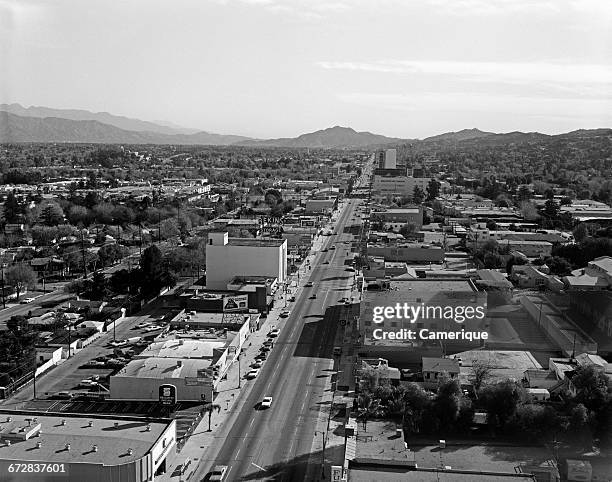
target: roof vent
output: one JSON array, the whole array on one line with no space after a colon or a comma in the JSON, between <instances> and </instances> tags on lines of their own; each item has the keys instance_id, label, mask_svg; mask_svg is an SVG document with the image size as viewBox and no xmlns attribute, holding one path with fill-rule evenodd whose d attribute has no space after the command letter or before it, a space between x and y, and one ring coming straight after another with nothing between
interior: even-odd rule
<instances>
[{"instance_id":1,"label":"roof vent","mask_svg":"<svg viewBox=\"0 0 612 482\"><path fill-rule=\"evenodd\" d=\"M65 450L68 451L70 451L71 445L72 444L68 443L65 446Z\"/></svg>"},{"instance_id":2,"label":"roof vent","mask_svg":"<svg viewBox=\"0 0 612 482\"><path fill-rule=\"evenodd\" d=\"M6 420L7 422L11 422L12 421L12 417L8 416Z\"/></svg>"},{"instance_id":3,"label":"roof vent","mask_svg":"<svg viewBox=\"0 0 612 482\"><path fill-rule=\"evenodd\" d=\"M133 450L132 448L128 448L127 453L127 454L131 456L132 454L133 456Z\"/></svg>"},{"instance_id":4,"label":"roof vent","mask_svg":"<svg viewBox=\"0 0 612 482\"><path fill-rule=\"evenodd\" d=\"M93 426L93 422L91 419L88 423L88 427L92 427Z\"/></svg>"},{"instance_id":5,"label":"roof vent","mask_svg":"<svg viewBox=\"0 0 612 482\"><path fill-rule=\"evenodd\" d=\"M114 427L116 430L119 426L119 422L114 422Z\"/></svg>"},{"instance_id":6,"label":"roof vent","mask_svg":"<svg viewBox=\"0 0 612 482\"><path fill-rule=\"evenodd\" d=\"M147 432L150 432L151 430L151 425L149 424L147 424L146 429Z\"/></svg>"},{"instance_id":7,"label":"roof vent","mask_svg":"<svg viewBox=\"0 0 612 482\"><path fill-rule=\"evenodd\" d=\"M61 425L64 426L66 425L66 420L64 419L61 420Z\"/></svg>"},{"instance_id":8,"label":"roof vent","mask_svg":"<svg viewBox=\"0 0 612 482\"><path fill-rule=\"evenodd\" d=\"M42 446L42 441L38 441L36 444L36 446L39 450Z\"/></svg>"},{"instance_id":9,"label":"roof vent","mask_svg":"<svg viewBox=\"0 0 612 482\"><path fill-rule=\"evenodd\" d=\"M98 447L97 445L93 445L91 450L93 451L91 452L96 452L98 451Z\"/></svg>"},{"instance_id":10,"label":"roof vent","mask_svg":"<svg viewBox=\"0 0 612 482\"><path fill-rule=\"evenodd\" d=\"M4 441L6 442L6 446L10 446L11 445L11 441L9 440Z\"/></svg>"},{"instance_id":11,"label":"roof vent","mask_svg":"<svg viewBox=\"0 0 612 482\"><path fill-rule=\"evenodd\" d=\"M182 366L182 362L181 360L177 360L176 364L177 368L183 367Z\"/></svg>"}]
</instances>

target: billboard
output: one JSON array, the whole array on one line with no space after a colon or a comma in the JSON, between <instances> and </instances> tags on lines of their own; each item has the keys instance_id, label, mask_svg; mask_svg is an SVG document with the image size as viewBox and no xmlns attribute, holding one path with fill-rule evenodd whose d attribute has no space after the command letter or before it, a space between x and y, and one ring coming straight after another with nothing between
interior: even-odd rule
<instances>
[{"instance_id":1,"label":"billboard","mask_svg":"<svg viewBox=\"0 0 612 482\"><path fill-rule=\"evenodd\" d=\"M230 312L243 311L248 309L248 295L239 295L224 297L223 301L222 312Z\"/></svg>"},{"instance_id":2,"label":"billboard","mask_svg":"<svg viewBox=\"0 0 612 482\"><path fill-rule=\"evenodd\" d=\"M159 402L163 405L168 406L176 404L176 386L171 384L165 384L159 386Z\"/></svg>"}]
</instances>

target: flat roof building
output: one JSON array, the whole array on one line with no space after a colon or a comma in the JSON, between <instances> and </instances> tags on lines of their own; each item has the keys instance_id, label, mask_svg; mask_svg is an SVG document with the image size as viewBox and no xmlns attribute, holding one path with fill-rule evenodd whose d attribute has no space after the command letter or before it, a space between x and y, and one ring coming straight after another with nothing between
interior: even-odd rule
<instances>
[{"instance_id":1,"label":"flat roof building","mask_svg":"<svg viewBox=\"0 0 612 482\"><path fill-rule=\"evenodd\" d=\"M208 289L226 289L229 282L236 276L264 276L277 278L280 283L284 282L287 276L287 241L283 239L275 239L229 238L227 232L211 232L208 236L208 242L206 252L207 265L206 280Z\"/></svg>"},{"instance_id":2,"label":"flat roof building","mask_svg":"<svg viewBox=\"0 0 612 482\"><path fill-rule=\"evenodd\" d=\"M0 410L0 460L4 465L10 463L37 463L51 465L54 472L33 474L31 479L24 473L2 474L2 481L34 480L49 481L60 480L74 482L103 482L112 481L149 482L169 468L175 456L176 448L176 421L167 419L155 419L140 417L123 417L41 412Z\"/></svg>"}]
</instances>

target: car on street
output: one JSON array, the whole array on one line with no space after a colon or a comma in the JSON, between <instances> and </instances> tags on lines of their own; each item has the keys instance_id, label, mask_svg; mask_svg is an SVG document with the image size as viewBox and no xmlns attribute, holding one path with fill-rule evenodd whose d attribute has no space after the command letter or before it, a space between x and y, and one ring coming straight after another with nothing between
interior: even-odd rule
<instances>
[{"instance_id":1,"label":"car on street","mask_svg":"<svg viewBox=\"0 0 612 482\"><path fill-rule=\"evenodd\" d=\"M255 360L262 361L266 360L267 356L267 352L260 352L257 356L256 354Z\"/></svg>"},{"instance_id":2,"label":"car on street","mask_svg":"<svg viewBox=\"0 0 612 482\"><path fill-rule=\"evenodd\" d=\"M272 347L269 345L262 345L260 348L260 352L266 352L270 351Z\"/></svg>"},{"instance_id":3,"label":"car on street","mask_svg":"<svg viewBox=\"0 0 612 482\"><path fill-rule=\"evenodd\" d=\"M256 378L260 371L260 369L252 369L246 374L246 378L248 379L252 379Z\"/></svg>"},{"instance_id":4,"label":"car on street","mask_svg":"<svg viewBox=\"0 0 612 482\"><path fill-rule=\"evenodd\" d=\"M250 367L254 369L258 369L262 367L263 365L264 364L260 361L256 361L256 362L251 363Z\"/></svg>"},{"instance_id":5,"label":"car on street","mask_svg":"<svg viewBox=\"0 0 612 482\"><path fill-rule=\"evenodd\" d=\"M268 337L276 337L280 334L280 330L276 328L274 329L273 329L268 333Z\"/></svg>"},{"instance_id":6,"label":"car on street","mask_svg":"<svg viewBox=\"0 0 612 482\"><path fill-rule=\"evenodd\" d=\"M81 380L78 385L79 388L89 388L97 385L97 382L94 381L89 379L83 379L85 380Z\"/></svg>"},{"instance_id":7,"label":"car on street","mask_svg":"<svg viewBox=\"0 0 612 482\"><path fill-rule=\"evenodd\" d=\"M345 271L351 272L355 272L355 269L351 267L347 268Z\"/></svg>"},{"instance_id":8,"label":"car on street","mask_svg":"<svg viewBox=\"0 0 612 482\"><path fill-rule=\"evenodd\" d=\"M296 297L292 295L292 296L289 297L288 301L290 302L294 302L296 301Z\"/></svg>"},{"instance_id":9,"label":"car on street","mask_svg":"<svg viewBox=\"0 0 612 482\"><path fill-rule=\"evenodd\" d=\"M305 287L313 287L313 283L311 282L307 282L305 285Z\"/></svg>"},{"instance_id":10,"label":"car on street","mask_svg":"<svg viewBox=\"0 0 612 482\"><path fill-rule=\"evenodd\" d=\"M141 328L146 328L151 326L151 323L149 322L142 322L138 324L137 323L136 328L140 329Z\"/></svg>"},{"instance_id":11,"label":"car on street","mask_svg":"<svg viewBox=\"0 0 612 482\"><path fill-rule=\"evenodd\" d=\"M272 404L272 397L266 396L268 397L264 397L260 405L261 408L270 408Z\"/></svg>"},{"instance_id":12,"label":"car on street","mask_svg":"<svg viewBox=\"0 0 612 482\"><path fill-rule=\"evenodd\" d=\"M329 261L327 260L322 263L324 264L329 264Z\"/></svg>"},{"instance_id":13,"label":"car on street","mask_svg":"<svg viewBox=\"0 0 612 482\"><path fill-rule=\"evenodd\" d=\"M29 298L25 298L20 301L20 304L27 304L32 302L35 301L35 298L31 297L27 297Z\"/></svg>"},{"instance_id":14,"label":"car on street","mask_svg":"<svg viewBox=\"0 0 612 482\"><path fill-rule=\"evenodd\" d=\"M69 400L73 398L74 394L70 392L65 391L61 391L49 397L49 398L54 399L65 400Z\"/></svg>"},{"instance_id":15,"label":"car on street","mask_svg":"<svg viewBox=\"0 0 612 482\"><path fill-rule=\"evenodd\" d=\"M313 293L310 297L310 299L316 299L317 297L316 293Z\"/></svg>"},{"instance_id":16,"label":"car on street","mask_svg":"<svg viewBox=\"0 0 612 482\"><path fill-rule=\"evenodd\" d=\"M208 475L208 481L213 482L220 482L224 481L228 470L228 466L222 465L218 465L213 468L213 469Z\"/></svg>"},{"instance_id":17,"label":"car on street","mask_svg":"<svg viewBox=\"0 0 612 482\"><path fill-rule=\"evenodd\" d=\"M290 316L290 311L288 310L283 310L285 311L281 312L279 316L282 318L286 318Z\"/></svg>"},{"instance_id":18,"label":"car on street","mask_svg":"<svg viewBox=\"0 0 612 482\"><path fill-rule=\"evenodd\" d=\"M335 247L337 246L333 245L328 249L334 250L337 248Z\"/></svg>"},{"instance_id":19,"label":"car on street","mask_svg":"<svg viewBox=\"0 0 612 482\"><path fill-rule=\"evenodd\" d=\"M147 328L146 327L144 331L146 332L150 332L155 331L162 329L162 327L156 326L151 326Z\"/></svg>"}]
</instances>

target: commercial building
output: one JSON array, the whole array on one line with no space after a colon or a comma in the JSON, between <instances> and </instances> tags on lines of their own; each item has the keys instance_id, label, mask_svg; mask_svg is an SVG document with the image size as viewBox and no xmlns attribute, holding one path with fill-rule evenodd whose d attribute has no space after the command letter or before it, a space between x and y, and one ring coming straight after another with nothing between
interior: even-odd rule
<instances>
[{"instance_id":1,"label":"commercial building","mask_svg":"<svg viewBox=\"0 0 612 482\"><path fill-rule=\"evenodd\" d=\"M383 211L375 211L371 213L371 221L374 222L380 221L386 224L396 225L402 226L408 223L415 225L417 230L420 230L423 224L423 208L420 206L411 206L413 207L391 209L387 209Z\"/></svg>"},{"instance_id":2,"label":"commercial building","mask_svg":"<svg viewBox=\"0 0 612 482\"><path fill-rule=\"evenodd\" d=\"M397 165L397 149L387 149L385 150L381 150L376 153L376 163L378 168L385 169L396 169Z\"/></svg>"},{"instance_id":3,"label":"commercial building","mask_svg":"<svg viewBox=\"0 0 612 482\"><path fill-rule=\"evenodd\" d=\"M229 238L228 232L210 232L208 238L206 253L207 264L206 285L208 289L226 289L229 282L236 276L260 276L275 277L281 283L285 282L287 275L287 241L283 239L265 239Z\"/></svg>"},{"instance_id":4,"label":"commercial building","mask_svg":"<svg viewBox=\"0 0 612 482\"><path fill-rule=\"evenodd\" d=\"M358 355L365 358L384 358L392 365L402 368L408 365L421 364L421 357L440 357L443 351L451 353L481 346L485 342L481 339L429 339L420 337L445 332L482 332L488 330L488 321L486 317L487 293L479 290L470 279L414 279L412 280L390 280L384 283L383 289L376 291L372 290L364 291L359 313L359 340ZM381 331L388 332L396 332L404 330L412 330L415 334L415 339L381 337ZM393 316L375 317L375 309L380 312L381 308L390 307L394 310L399 304L401 317L395 312ZM416 318L409 312L402 312L404 305L423 310ZM470 320L449 316L466 309L471 313Z\"/></svg>"},{"instance_id":5,"label":"commercial building","mask_svg":"<svg viewBox=\"0 0 612 482\"><path fill-rule=\"evenodd\" d=\"M110 399L117 400L142 401L153 402L159 401L160 389L163 385L171 385L175 387L176 393L176 401L199 402L213 400L216 381L214 366L211 359L183 359L152 357L133 360L116 374L110 377Z\"/></svg>"},{"instance_id":6,"label":"commercial building","mask_svg":"<svg viewBox=\"0 0 612 482\"><path fill-rule=\"evenodd\" d=\"M373 177L372 187L373 195L384 198L398 196L412 197L415 187L419 187L424 193L431 178L419 177L409 177L405 175L387 175L375 174Z\"/></svg>"},{"instance_id":7,"label":"commercial building","mask_svg":"<svg viewBox=\"0 0 612 482\"><path fill-rule=\"evenodd\" d=\"M321 198L313 198L306 200L305 205L305 214L309 215L318 214L323 214L327 215L331 213L337 206L337 197L333 196L326 196Z\"/></svg>"},{"instance_id":8,"label":"commercial building","mask_svg":"<svg viewBox=\"0 0 612 482\"><path fill-rule=\"evenodd\" d=\"M388 261L396 261L410 263L438 263L444 261L445 251L442 247L419 243L398 242L393 244L371 243L367 243L367 252L369 256L381 257Z\"/></svg>"},{"instance_id":9,"label":"commercial building","mask_svg":"<svg viewBox=\"0 0 612 482\"><path fill-rule=\"evenodd\" d=\"M35 480L39 481L98 482L118 481L135 482L151 482L170 467L176 456L176 424L174 420L127 417L88 415L42 412L0 410L0 465L6 470L0 478L4 481L14 481ZM45 464L51 470L32 474L6 471L10 463L17 464Z\"/></svg>"}]
</instances>

